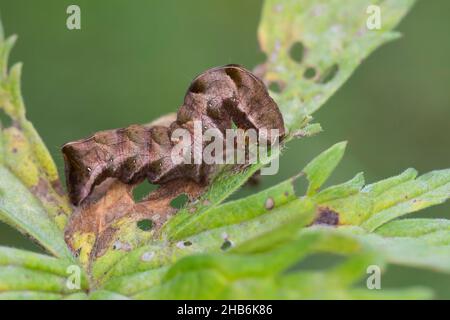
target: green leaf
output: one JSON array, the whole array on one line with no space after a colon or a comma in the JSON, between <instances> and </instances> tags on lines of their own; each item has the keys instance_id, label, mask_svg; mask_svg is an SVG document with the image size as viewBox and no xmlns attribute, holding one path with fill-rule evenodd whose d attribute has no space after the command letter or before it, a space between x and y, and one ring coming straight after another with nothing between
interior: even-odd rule
<instances>
[{"instance_id":1,"label":"green leaf","mask_svg":"<svg viewBox=\"0 0 450 320\"><path fill-rule=\"evenodd\" d=\"M351 287L364 273L369 261L382 267L385 261L389 263L448 272L450 267L448 221L426 219L393 221L378 229L380 234L372 234L359 226L359 220L338 228L320 227L305 228L316 211L325 206L338 212L343 221L350 221L348 213L360 209L372 214L374 208L379 209L397 205L392 199L404 199L403 191L411 190L411 184L426 181L426 190L446 183L446 170L425 175L417 179L415 170L409 169L402 174L364 187L364 178L360 173L348 182L327 188L314 195L297 198L292 179L247 198L226 203L198 218L206 228L199 227L200 223L181 237L179 242L168 244L156 242L121 256L101 280L106 288L134 298L226 298L235 297L246 298L257 297L259 292L265 292L263 297L282 298L406 298L410 297L430 298L430 291L421 288L402 291L385 291L386 295L370 294ZM342 265L326 272L301 272L297 275L304 285L290 288L291 278L279 279L279 273L302 258L302 245L307 253L320 252L348 255L348 260ZM321 288L316 282L337 284L325 296L312 288ZM270 211L263 207L264 201L268 196L279 200ZM103 275L104 270L94 263L94 274ZM320 167L320 162L328 159L320 156L311 162ZM225 222L218 222L216 217L222 215ZM215 288L207 294L204 288ZM243 208L241 216L237 214L239 208ZM229 247L224 249L224 242L229 242ZM410 188L402 187L406 183Z\"/></svg>"},{"instance_id":2,"label":"green leaf","mask_svg":"<svg viewBox=\"0 0 450 320\"><path fill-rule=\"evenodd\" d=\"M442 232L446 232L446 233L450 239L450 233L445 231L450 231L450 221L445 219L436 219L416 218L413 219L407 219L395 220L388 223L377 229L376 233L385 237L424 237L433 234Z\"/></svg>"},{"instance_id":3,"label":"green leaf","mask_svg":"<svg viewBox=\"0 0 450 320\"><path fill-rule=\"evenodd\" d=\"M94 265L93 274L110 290L140 298L173 297L172 290L187 293L185 288L194 285L190 282L204 277L203 268L208 269L204 285L220 288L234 288L229 282L231 276L237 287L266 285L273 289L275 297L299 297L272 286L274 279L263 279L261 283L234 279L230 272L258 274L251 262L238 255L263 253L296 243L297 231L310 224L312 217L326 208L339 215L340 228L306 228L307 234L320 233L321 241L317 241L312 248L316 251L350 255L362 246L370 248L380 256L374 259L385 259L389 263L430 269L447 272L449 267L450 250L443 246L438 247L433 244L448 245L448 223L441 220L437 224L424 220L424 227L428 232L422 231L420 238L418 233L419 223L406 222L406 226L401 229L399 221L389 228L379 230L392 230L384 237L370 233L366 229L358 227L371 217L404 201L406 195L449 195L442 187L447 185L447 170L436 171L418 178L415 170L409 169L399 175L365 186L362 172L347 182L327 188L312 195L305 195L299 198L294 187L295 177L257 194L216 207L202 214L192 216L192 222L179 232L178 242L167 243L158 241L125 254L116 256L114 265L101 265L102 257ZM341 144L337 144L317 157L306 166L310 168L323 168L327 178L342 156ZM265 271L271 273L279 271L271 262L281 261L272 256L266 256L254 265L266 266ZM408 239L399 239L399 230L410 230ZM336 291L334 296L349 296L349 288ZM203 292L190 292L188 296L204 298ZM342 230L347 236L350 230L350 238L337 237L336 233ZM392 297L408 296L408 292L393 292ZM428 291L418 290L417 296L429 297ZM339 276L351 279L352 270ZM273 199L270 210L265 206L268 198ZM217 297L224 297L223 292L217 289ZM209 253L197 258L192 254ZM175 262L176 268L172 267L165 273L168 267ZM149 283L143 283L144 277L149 277ZM293 260L285 260L288 266ZM319 180L324 181L325 174ZM236 258L230 258L233 253ZM361 293L361 298L367 297ZM242 267L238 261L242 260Z\"/></svg>"},{"instance_id":4,"label":"green leaf","mask_svg":"<svg viewBox=\"0 0 450 320\"><path fill-rule=\"evenodd\" d=\"M368 289L354 287L360 279L366 276L366 269L368 265L376 264L383 267L383 261L377 252L360 246L358 238L344 233L334 232L330 233L326 228L320 228L309 232L295 232L297 236L287 240L283 246L270 249L263 253L247 251L240 254L233 253L218 255L202 255L187 257L177 262L155 286L141 291L132 295L136 299L315 299L365 299L372 298L387 299L430 298L431 294L429 290L421 288L412 288L405 290L385 290L376 294L371 293ZM301 260L306 255L318 252L329 246L330 241L335 247L352 254L339 265L323 270L304 270L289 272L285 272L286 268Z\"/></svg>"},{"instance_id":5,"label":"green leaf","mask_svg":"<svg viewBox=\"0 0 450 320\"><path fill-rule=\"evenodd\" d=\"M450 273L450 245L435 245L430 243L424 239L418 238L411 238L407 237L403 238L395 238L383 237L373 234L368 234L370 235L361 236L362 241L368 244L384 256L389 263L412 267L423 268L441 272ZM447 236L447 243L448 241L448 234Z\"/></svg>"},{"instance_id":6,"label":"green leaf","mask_svg":"<svg viewBox=\"0 0 450 320\"><path fill-rule=\"evenodd\" d=\"M325 189L315 196L314 198L317 203L324 203L341 198L345 198L358 193L363 187L365 182L363 173L358 173L355 177L348 181L341 184L330 187Z\"/></svg>"},{"instance_id":7,"label":"green leaf","mask_svg":"<svg viewBox=\"0 0 450 320\"><path fill-rule=\"evenodd\" d=\"M89 285L87 278L83 270L79 267L80 274L80 289L72 289L67 286L68 277L72 274L71 269L73 266L77 266L74 262L22 250L4 247L0 247L0 294L6 297L9 295L20 295L22 291L27 292L23 294L39 297L39 292L49 292L61 294L71 294L80 290L87 290Z\"/></svg>"},{"instance_id":8,"label":"green leaf","mask_svg":"<svg viewBox=\"0 0 450 320\"><path fill-rule=\"evenodd\" d=\"M236 253L263 252L280 246L291 240L295 239L298 230L306 226L312 222L314 211L310 210L303 215L294 217L290 220L272 230L266 232L243 242L236 247L231 249L230 252Z\"/></svg>"},{"instance_id":9,"label":"green leaf","mask_svg":"<svg viewBox=\"0 0 450 320\"><path fill-rule=\"evenodd\" d=\"M146 246L141 247L126 254L113 256L112 254L103 256L94 263L93 271L94 276L99 277L104 281L111 277L127 275L152 269L168 265L174 262L180 258L194 253L207 252L220 252L224 251L224 243L230 243L233 247L266 232L274 229L283 224L296 218L300 218L304 216L308 217L313 204L306 201L301 203L297 202L291 202L288 204L274 209L268 213L256 217L250 220L205 231L176 242L162 243L156 241ZM112 265L104 260L114 259L115 263Z\"/></svg>"},{"instance_id":10,"label":"green leaf","mask_svg":"<svg viewBox=\"0 0 450 320\"><path fill-rule=\"evenodd\" d=\"M30 236L48 251L58 257L70 259L73 259L72 255L65 243L62 233L50 218L41 204L29 191L11 172L0 165L0 219L15 227L22 232Z\"/></svg>"},{"instance_id":11,"label":"green leaf","mask_svg":"<svg viewBox=\"0 0 450 320\"><path fill-rule=\"evenodd\" d=\"M194 215L182 225L177 228L176 232L172 233L172 240L178 240L199 233L203 231L228 225L246 221L256 217L284 204L296 198L294 187L294 180L297 178L292 178L264 191L250 196L244 199L229 202Z\"/></svg>"},{"instance_id":12,"label":"green leaf","mask_svg":"<svg viewBox=\"0 0 450 320\"><path fill-rule=\"evenodd\" d=\"M37 271L40 271L53 274L64 277L67 276L67 268L71 265L73 265L73 262L44 255L22 250L0 246L0 266L9 266L7 265L22 267ZM86 284L86 279L84 276L84 284Z\"/></svg>"},{"instance_id":13,"label":"green leaf","mask_svg":"<svg viewBox=\"0 0 450 320\"><path fill-rule=\"evenodd\" d=\"M367 15L366 11L368 6L374 4L368 0L358 0L342 2L338 0L315 0L291 1L269 0L264 3L261 21L258 31L258 36L261 47L268 57L265 67L265 80L270 83L279 83L282 90L281 94L272 93L280 107L288 129L296 130L304 117L312 113L325 103L350 76L361 62L365 58L375 49L386 42L398 38L399 34L391 31L409 10L413 4L414 0L389 0L379 4L383 13L383 21L381 30L368 30L366 26ZM304 54L300 57L291 55L291 50L302 46ZM313 67L316 76L309 78L304 74Z\"/></svg>"},{"instance_id":14,"label":"green leaf","mask_svg":"<svg viewBox=\"0 0 450 320\"><path fill-rule=\"evenodd\" d=\"M430 206L440 204L446 201L450 196L450 169L445 170L433 171L414 180L410 180L394 186L390 188L386 191L376 196L376 203L371 213L371 217L361 225L368 230L372 231L389 221L405 214L423 209Z\"/></svg>"},{"instance_id":15,"label":"green leaf","mask_svg":"<svg viewBox=\"0 0 450 320\"><path fill-rule=\"evenodd\" d=\"M146 271L134 273L135 274L116 277L105 283L103 287L107 290L114 292L119 292L126 296L130 296L149 289L157 285L161 284L163 277L167 270L167 267L161 267L163 268L154 269Z\"/></svg>"},{"instance_id":16,"label":"green leaf","mask_svg":"<svg viewBox=\"0 0 450 320\"><path fill-rule=\"evenodd\" d=\"M305 173L309 183L307 194L308 196L315 194L322 185L328 178L334 170L342 158L345 151L346 146L346 142L341 142L336 144L330 148L319 155L304 168L303 171Z\"/></svg>"},{"instance_id":17,"label":"green leaf","mask_svg":"<svg viewBox=\"0 0 450 320\"><path fill-rule=\"evenodd\" d=\"M339 225L360 225L369 231L373 231L385 223L409 213L442 203L448 199L450 194L450 170L433 171L415 179L417 172L413 169L408 169L400 175L366 186L362 189L362 176L357 176L346 184L326 189L320 192L313 198L320 207L331 210L339 215Z\"/></svg>"},{"instance_id":18,"label":"green leaf","mask_svg":"<svg viewBox=\"0 0 450 320\"><path fill-rule=\"evenodd\" d=\"M32 270L21 267L11 266L0 266L0 292L7 291L45 291L61 293L67 293L69 290L66 285L66 278L55 275Z\"/></svg>"},{"instance_id":19,"label":"green leaf","mask_svg":"<svg viewBox=\"0 0 450 320\"><path fill-rule=\"evenodd\" d=\"M339 215L340 225L356 226L352 229L352 233L365 235L367 230L355 227L365 222L360 216L367 218L376 213L373 209L386 208L386 203L390 206L396 205L395 201L385 201L392 198L403 200L405 196L397 189L407 191L412 189L400 187L405 183L414 183L416 174L414 170L409 169L400 175L364 187L363 175L359 174L349 181L339 185L329 187L312 196L305 195L299 198L295 193L293 180L288 180L276 186L249 197L224 204L199 217L200 223L193 219L192 229L184 229L178 242L168 244L155 242L126 254L117 256L114 266L97 264L103 260L100 258L94 265L94 275L100 275L107 288L125 289L124 283L129 280L135 281L145 275L153 275L152 286L156 286L161 281L162 275L152 271L162 270L179 259L193 254L206 252L213 253L228 251L238 253L256 252L278 247L295 237L295 230L310 223L311 214L320 213L324 207L334 211ZM403 243L379 237L379 241L372 235L367 235L362 243L375 247L392 263L446 270L448 256L443 249L432 249L428 258L421 264L414 260L406 260L412 254L411 250L400 259L395 253L396 247L409 248ZM333 253L348 254L344 249L348 247L345 243L341 244L336 240L322 241L320 250ZM321 168L321 161L327 163L328 157L319 156L312 161L313 165ZM263 206L268 198L277 199L271 211ZM432 180L427 173L425 181L438 181L445 184L446 178L439 179L434 175ZM393 241L392 247L385 250L379 245L384 241ZM426 242L421 241L418 248L426 252ZM132 287L126 287L126 292L132 294L136 292ZM332 229L326 228L328 234L333 237ZM120 279L121 285L115 284L115 278ZM145 284L138 287L149 289ZM224 250L226 242L229 248Z\"/></svg>"}]
</instances>

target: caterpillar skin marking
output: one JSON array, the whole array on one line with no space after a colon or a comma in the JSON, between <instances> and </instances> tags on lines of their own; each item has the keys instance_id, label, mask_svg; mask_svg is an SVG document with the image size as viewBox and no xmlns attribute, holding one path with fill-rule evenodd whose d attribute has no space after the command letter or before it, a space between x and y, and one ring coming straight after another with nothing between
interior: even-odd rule
<instances>
[{"instance_id":1,"label":"caterpillar skin marking","mask_svg":"<svg viewBox=\"0 0 450 320\"><path fill-rule=\"evenodd\" d=\"M193 121L202 120L203 129L216 128L223 134L232 127L233 121L240 129L278 129L280 139L284 137L285 131L283 118L276 103L269 95L264 83L249 71L238 65L226 65L226 66L209 69L195 78L187 90L183 104L178 111L176 120L168 126L156 125L150 127L134 125L124 128L98 132L86 139L66 143L62 148L65 165L66 182L70 200L74 205L78 205L89 196L94 187L108 178L115 178L126 184L137 184L148 178L150 183L161 184L180 178L188 178L198 182L205 181L214 169L214 165L198 164L173 164L171 157L171 151L175 144L170 138L173 131L178 128L185 128L193 135Z\"/></svg>"}]
</instances>

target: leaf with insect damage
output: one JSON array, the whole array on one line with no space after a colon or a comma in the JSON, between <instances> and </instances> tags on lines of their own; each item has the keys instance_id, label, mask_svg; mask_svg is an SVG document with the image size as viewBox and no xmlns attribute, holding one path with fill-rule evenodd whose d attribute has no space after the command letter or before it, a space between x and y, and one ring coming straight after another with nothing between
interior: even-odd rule
<instances>
[{"instance_id":1,"label":"leaf with insect damage","mask_svg":"<svg viewBox=\"0 0 450 320\"><path fill-rule=\"evenodd\" d=\"M324 230L317 230L313 233L294 233L290 239L275 247L268 247L263 251L259 248L253 252L249 247L241 251L239 245L235 251L224 254L209 254L197 255L184 258L173 265L165 274L160 281L151 288L132 293L132 297L138 299L243 299L313 299L317 298L328 299L361 299L368 295L355 284L366 275L367 265L375 264L383 266L383 259L373 251L368 248L361 247L357 239L344 234L331 234ZM321 244L327 244L331 243L338 245L340 250L347 251L348 257L339 265L319 271L315 270L296 270L294 266L310 255L321 251ZM420 298L430 298L430 290L422 289L387 290L378 296L381 298L395 298L399 299L411 297ZM280 234L279 230L275 229L273 233Z\"/></svg>"},{"instance_id":2,"label":"leaf with insect damage","mask_svg":"<svg viewBox=\"0 0 450 320\"><path fill-rule=\"evenodd\" d=\"M296 204L290 204L300 195L295 188L297 179L302 179L302 174L266 190L241 200L232 201L219 206L214 206L215 202L207 203L198 200L196 206L203 206L204 210L197 210L195 214L190 213L189 207L181 210L169 223L173 220L180 222L174 230L176 231L165 236L173 241L195 243L204 243L203 250L208 247L218 249L232 243L238 243L268 230L296 216L307 214L311 207L306 201ZM114 273L116 269L139 269L135 264L144 266L149 264L141 261L141 255L157 250L158 246L149 245L126 254L126 250L114 249L107 252L95 262L93 272L100 275L114 263L118 262L117 266L108 275ZM343 151L342 144L337 144L317 157L308 164L306 168L321 168L329 174L340 159ZM179 250L175 249L175 252L186 253L195 248L202 249L196 245ZM266 213L272 213L279 221L271 221L271 216ZM170 246L167 251L169 255L176 256ZM216 192L217 197L223 197L223 192ZM119 262L125 255L131 258ZM212 194L210 190L205 194L211 197ZM321 184L327 177L321 176ZM163 228L163 233L172 230ZM151 261L156 264L158 257ZM177 219L181 214L184 220ZM341 156L334 157L335 152ZM311 184L317 180L311 179ZM127 243L122 240L120 244ZM277 214L280 210L283 214ZM227 235L224 239L223 233Z\"/></svg>"},{"instance_id":3,"label":"leaf with insect damage","mask_svg":"<svg viewBox=\"0 0 450 320\"><path fill-rule=\"evenodd\" d=\"M261 21L258 31L258 36L261 47L268 57L266 62L260 68L260 74L267 83L277 85L280 92L271 92L275 101L279 104L288 130L297 130L305 116L312 114L326 102L350 76L359 65L370 53L383 44L399 37L398 33L392 31L413 5L415 0L388 0L378 4L383 12L383 22L380 30L369 30L366 26L368 6L374 4L369 0L359 0L343 3L338 0L315 0L293 1L268 0L264 3Z\"/></svg>"},{"instance_id":4,"label":"leaf with insect damage","mask_svg":"<svg viewBox=\"0 0 450 320\"><path fill-rule=\"evenodd\" d=\"M393 221L378 229L380 234L373 234L361 227L370 216L373 208L386 208L386 200L397 194L397 199L403 199L395 190L401 185L415 179L416 172L410 168L402 174L364 187L364 180L362 174L358 174L351 180L319 191L313 195L297 195L294 186L295 179L285 181L276 186L246 198L226 203L194 219L178 235L177 242L167 245L158 241L117 257L112 267L100 258L94 265L93 272L107 288L139 297L153 297L155 287L163 288L165 274L170 266L181 258L194 254L215 253L249 254L274 250L296 239L298 233L325 233L321 237L326 238L325 234L332 238L335 233L344 233L345 237L324 240L316 243L315 251L347 255L352 253L351 248L346 241L356 241L358 247L370 247L389 263L426 268L447 272L449 255L447 224L445 220L423 221L423 230L419 232L421 222ZM325 156L337 147L333 146L310 162L307 167L320 167L330 162ZM353 296L361 298L369 297L356 289ZM445 171L440 174L442 179L435 178L427 181L445 181ZM267 208L265 200L273 199L273 207ZM137 283L144 277L149 277L149 284ZM252 208L239 214L239 208ZM425 297L429 297L429 292L419 290ZM215 283L217 274L213 273L211 282ZM161 295L169 294L169 289L165 289ZM312 224L311 228L303 228ZM224 220L216 219L223 216ZM388 203L395 206L395 202Z\"/></svg>"}]
</instances>

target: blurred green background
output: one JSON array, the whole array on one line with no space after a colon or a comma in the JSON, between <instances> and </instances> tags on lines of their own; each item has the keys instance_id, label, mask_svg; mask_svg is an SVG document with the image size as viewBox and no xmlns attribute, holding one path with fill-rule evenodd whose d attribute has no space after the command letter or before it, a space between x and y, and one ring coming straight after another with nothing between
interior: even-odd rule
<instances>
[{"instance_id":1,"label":"blurred green background","mask_svg":"<svg viewBox=\"0 0 450 320\"><path fill-rule=\"evenodd\" d=\"M262 4L260 0L193 0L189 1L159 0L101 0L91 1L39 0L0 0L0 12L6 34L17 33L19 38L10 60L24 62L23 91L29 118L35 125L55 158L62 175L63 163L59 149L63 143L84 137L99 130L126 126L133 123L145 123L167 112L175 111L181 103L186 89L192 78L209 67L231 63L239 63L251 68L265 60L257 44L256 32ZM328 184L340 182L363 170L368 182L396 174L408 167L414 167L421 172L449 167L450 161L449 127L450 123L450 18L450 0L421 0L398 28L405 35L400 40L387 44L369 57L335 96L314 115L326 131L312 139L292 142L282 158L278 175L265 178L257 188L244 188L237 196L248 194L273 184L297 173L307 161L334 143L343 140L349 140L346 156ZM420 270L395 267L389 269L383 280L382 286L430 285L437 289L439 298L450 298L450 277ZM18 233L4 225L0 225L0 244L39 250ZM81 6L82 30L69 31L66 27L66 8L70 3ZM450 217L450 203L420 212L420 216Z\"/></svg>"}]
</instances>

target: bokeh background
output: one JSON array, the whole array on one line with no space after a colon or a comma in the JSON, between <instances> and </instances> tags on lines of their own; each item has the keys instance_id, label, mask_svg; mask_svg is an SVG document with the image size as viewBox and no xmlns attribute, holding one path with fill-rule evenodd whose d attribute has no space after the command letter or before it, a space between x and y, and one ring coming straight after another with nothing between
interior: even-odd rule
<instances>
[{"instance_id":1,"label":"bokeh background","mask_svg":"<svg viewBox=\"0 0 450 320\"><path fill-rule=\"evenodd\" d=\"M134 123L145 123L168 112L175 111L182 102L186 88L195 75L213 66L237 62L251 68L265 60L257 44L256 32L262 4L261 0L190 0L129 0L66 1L62 0L0 0L0 12L6 34L16 33L20 37L10 60L24 62L23 89L28 115L46 142L62 174L63 163L59 148L65 142L81 138L99 130L121 127ZM281 160L279 175L264 178L257 188L244 188L235 197L255 192L295 174L315 155L338 141L348 140L349 144L344 160L328 183L342 182L361 171L365 172L366 181L370 182L399 173L407 167L414 167L421 172L449 167L450 161L450 40L450 0L421 0L397 28L404 34L402 38L379 49L362 64L347 83L315 115L316 121L321 123L325 131L316 137L291 143ZM437 290L438 298L450 298L450 277L411 268L390 267L383 279L382 286L429 285ZM0 224L0 244L40 250L11 228ZM66 9L69 4L78 4L81 8L82 30L70 31L66 28ZM450 217L450 203L424 211L415 216ZM146 186L139 189L138 193L146 192Z\"/></svg>"}]
</instances>

